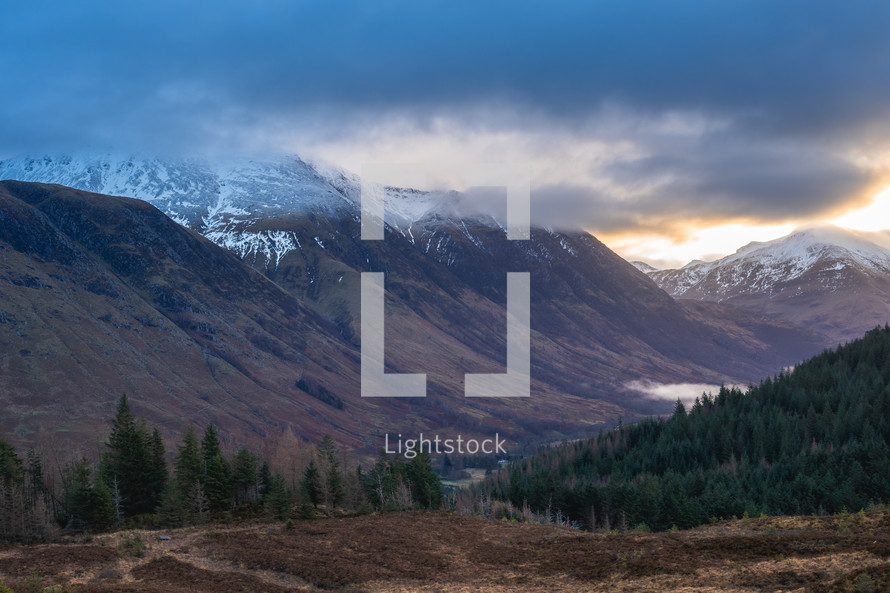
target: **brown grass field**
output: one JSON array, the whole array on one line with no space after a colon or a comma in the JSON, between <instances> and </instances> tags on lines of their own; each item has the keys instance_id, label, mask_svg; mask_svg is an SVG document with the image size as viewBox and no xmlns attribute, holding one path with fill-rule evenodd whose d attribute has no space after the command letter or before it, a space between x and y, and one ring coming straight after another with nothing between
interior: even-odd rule
<instances>
[{"instance_id":1,"label":"brown grass field","mask_svg":"<svg viewBox=\"0 0 890 593\"><path fill-rule=\"evenodd\" d=\"M296 522L292 530L277 524L216 525L167 531L126 531L48 545L0 547L0 581L17 592L48 591L173 593L278 592L331 590L356 593L425 592L433 593L572 592L809 592L816 593L890 591L890 511L831 516L746 519L671 533L586 533L551 526L512 523L446 513L397 513Z\"/></svg>"}]
</instances>

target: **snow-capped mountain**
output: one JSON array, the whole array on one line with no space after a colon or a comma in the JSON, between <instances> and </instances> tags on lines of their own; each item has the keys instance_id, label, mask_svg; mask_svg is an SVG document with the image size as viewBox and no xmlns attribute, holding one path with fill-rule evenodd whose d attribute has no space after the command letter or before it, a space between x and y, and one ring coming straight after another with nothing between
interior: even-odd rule
<instances>
[{"instance_id":1,"label":"snow-capped mountain","mask_svg":"<svg viewBox=\"0 0 890 593\"><path fill-rule=\"evenodd\" d=\"M239 160L165 159L127 155L57 154L38 157L21 157L0 162L0 178L27 181L48 181L101 194L135 197L150 202L176 221L197 230L203 230L232 216L268 216L279 212L302 211L324 209L333 211L351 200L310 166L294 156L282 156L262 161L246 159Z\"/></svg>"},{"instance_id":2,"label":"snow-capped mountain","mask_svg":"<svg viewBox=\"0 0 890 593\"><path fill-rule=\"evenodd\" d=\"M679 269L646 271L661 287L676 298L724 302L737 305L778 318L818 329L833 339L843 340L858 336L865 330L890 320L890 253L887 234L858 232L829 225L814 225L800 228L787 236L771 241L750 243L733 254L711 262L694 261Z\"/></svg>"},{"instance_id":3,"label":"snow-capped mountain","mask_svg":"<svg viewBox=\"0 0 890 593\"><path fill-rule=\"evenodd\" d=\"M647 274L658 271L658 269L645 262L639 261L631 261L630 263L639 270Z\"/></svg>"},{"instance_id":4,"label":"snow-capped mountain","mask_svg":"<svg viewBox=\"0 0 890 593\"><path fill-rule=\"evenodd\" d=\"M274 218L309 214L360 219L361 179L356 175L328 163L304 161L295 155L278 155L262 159L232 158L213 160L201 158L164 158L109 153L105 154L82 153L19 157L0 161L0 179L52 183L101 194L135 197L149 202L177 222L199 232L217 244L236 253L244 259L264 261L267 266L275 266L292 251L299 251L306 242L324 244L326 237L270 228L267 221ZM449 216L456 192L418 190L407 188L385 187L386 224L412 238L412 227L424 218Z\"/></svg>"},{"instance_id":5,"label":"snow-capped mountain","mask_svg":"<svg viewBox=\"0 0 890 593\"><path fill-rule=\"evenodd\" d=\"M359 345L361 272L386 272L387 306L387 365L397 372L428 372L430 395L463 402L463 377L466 372L501 372L504 354L503 331L506 271L528 271L531 279L533 388L547 404L532 412L504 409L498 401L484 406L514 431L545 430L554 414L586 424L593 400L599 417L623 415L626 419L641 410L623 386L641 378L665 383L750 382L814 353L822 346L813 334L717 305L696 308L677 303L648 278L587 233L533 228L529 241L509 241L485 195L386 188L386 241L360 240L360 178L338 168L308 163L294 156L222 162L86 155L13 159L0 163L0 177L39 181L140 198L228 250L326 321L328 329L354 348ZM577 430L560 420L559 430ZM321 374L314 378L322 385L330 380Z\"/></svg>"}]
</instances>

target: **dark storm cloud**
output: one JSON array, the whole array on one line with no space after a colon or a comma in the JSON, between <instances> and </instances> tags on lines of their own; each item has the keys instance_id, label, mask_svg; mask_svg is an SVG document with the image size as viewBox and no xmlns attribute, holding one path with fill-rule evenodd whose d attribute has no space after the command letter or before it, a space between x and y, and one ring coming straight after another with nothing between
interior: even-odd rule
<instances>
[{"instance_id":1,"label":"dark storm cloud","mask_svg":"<svg viewBox=\"0 0 890 593\"><path fill-rule=\"evenodd\" d=\"M532 194L532 217L538 223L564 227L569 220L600 232L612 233L632 228L671 233L684 231L688 221L720 223L730 220L775 220L814 219L832 215L845 200L852 200L871 179L868 173L818 147L775 145L747 141L739 136L722 132L718 134L667 139L645 136L640 142L653 151L652 155L622 161L597 169L595 173L601 187L575 183L548 184L538 188Z\"/></svg>"},{"instance_id":2,"label":"dark storm cloud","mask_svg":"<svg viewBox=\"0 0 890 593\"><path fill-rule=\"evenodd\" d=\"M635 0L550 3L511 1L461 2L309 2L289 1L190 3L175 2L115 3L88 1L77 3L6 3L0 46L7 85L4 113L29 112L28 105L56 110L43 112L48 125L58 125L65 115L122 117L128 105L155 105L161 114L181 108L183 115L225 119L228 110L264 108L286 112L319 105L369 109L457 107L488 99L511 101L558 120L583 118L604 99L620 100L642 110L690 109L733 114L769 129L810 133L861 124L886 112L890 88L890 5L882 1L840 2L821 0ZM198 96L176 92L177 85L191 86L194 95L211 94L218 102L208 113Z\"/></svg>"},{"instance_id":3,"label":"dark storm cloud","mask_svg":"<svg viewBox=\"0 0 890 593\"><path fill-rule=\"evenodd\" d=\"M773 146L768 144L739 141L734 137L721 134L719 139L706 137L704 142L687 143L676 140L673 151L666 147L652 156L616 164L601 171L601 175L624 187L651 184L653 188L636 205L649 213L665 211L689 218L747 218L762 217L778 219L811 218L829 214L838 206L838 196L851 198L871 180L869 175L851 164L822 149L806 146ZM703 204L707 204L706 212L702 212Z\"/></svg>"},{"instance_id":4,"label":"dark storm cloud","mask_svg":"<svg viewBox=\"0 0 890 593\"><path fill-rule=\"evenodd\" d=\"M280 142L285 135L307 139L361 137L363 129L396 113L420 129L442 113L473 129L546 128L576 134L609 103L647 118L674 111L730 120L750 145L743 150L722 142L710 153L677 154L677 147L653 145L651 158L638 159L605 172L618 180L648 179L668 171L685 179L667 187L662 201L711 197L720 211L739 212L764 205L780 217L799 207L823 210L865 179L837 156L861 135L884 143L890 106L890 5L883 1L775 0L601 0L596 2L450 1L305 2L293 0L125 3L90 0L76 3L46 2L6 2L0 13L0 70L5 84L0 99L0 157L33 150L78 147L89 144L186 150ZM786 151L775 160L774 145L815 146L817 150ZM789 204L787 212L774 205L778 196Z\"/></svg>"}]
</instances>

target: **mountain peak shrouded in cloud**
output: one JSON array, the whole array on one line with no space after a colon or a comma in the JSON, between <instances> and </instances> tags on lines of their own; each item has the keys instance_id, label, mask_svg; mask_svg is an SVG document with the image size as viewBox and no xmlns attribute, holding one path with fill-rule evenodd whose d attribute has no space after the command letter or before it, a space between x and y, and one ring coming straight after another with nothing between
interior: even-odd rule
<instances>
[{"instance_id":1,"label":"mountain peak shrouded in cloud","mask_svg":"<svg viewBox=\"0 0 890 593\"><path fill-rule=\"evenodd\" d=\"M22 156L0 161L0 179L57 184L95 193L134 197L151 203L174 220L215 240L235 222L258 221L281 216L320 214L335 214L357 220L361 207L362 179L357 175L330 163L304 160L293 154L265 155L261 157L163 157L112 152L83 152ZM462 218L485 219L490 223L505 224L505 195L495 189L473 188L469 191L435 190L428 191L387 186L385 190L386 220L392 227L407 228L424 219Z\"/></svg>"},{"instance_id":2,"label":"mountain peak shrouded in cloud","mask_svg":"<svg viewBox=\"0 0 890 593\"><path fill-rule=\"evenodd\" d=\"M639 0L598 2L374 3L217 3L213 9L163 0L133 7L90 0L73 6L39 2L6 6L0 28L0 54L6 91L0 100L0 157L111 146L162 153L229 155L234 152L294 152L321 157L359 172L364 162L422 162L446 166L453 161L530 163L538 211L552 223L585 227L607 238L633 235L683 242L698 229L724 223L775 224L830 217L867 203L886 179L890 105L889 6L879 2L843 3L800 0L729 2Z\"/></svg>"}]
</instances>

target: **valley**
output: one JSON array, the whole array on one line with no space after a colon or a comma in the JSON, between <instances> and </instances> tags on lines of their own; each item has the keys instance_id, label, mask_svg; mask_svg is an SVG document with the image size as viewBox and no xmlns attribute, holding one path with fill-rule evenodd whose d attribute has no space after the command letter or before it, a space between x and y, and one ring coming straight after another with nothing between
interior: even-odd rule
<instances>
[{"instance_id":1,"label":"valley","mask_svg":"<svg viewBox=\"0 0 890 593\"><path fill-rule=\"evenodd\" d=\"M0 162L1 175L60 181L145 198L138 202L52 186L7 182L4 187L10 223L3 227L4 254L3 359L9 404L0 423L23 443L49 440L64 448L83 439L124 391L151 421L169 428L168 438L177 438L183 419L218 424L225 438L249 445L287 429L312 442L327 432L346 445L373 455L388 433L435 433L487 438L496 432L513 442L514 451L538 442L584 435L617 421L670 411L670 402L646 398L627 386L642 380L660 383L748 383L811 355L823 347L821 338L810 331L734 309L685 307L588 233L533 229L530 241L507 241L496 220L482 216L455 217L445 206L452 197L397 191L385 241L360 241L355 179L343 173L320 172L298 159L214 169L197 162L49 158ZM506 272L523 270L531 272L531 324L532 397L524 401L463 398L464 374L502 371ZM389 372L428 373L428 397L410 400L361 398L359 391L360 324L358 283L362 271L386 271L386 362ZM32 411L18 402L40 402ZM407 207L419 198L425 209ZM27 233L40 224L40 237Z\"/></svg>"}]
</instances>

